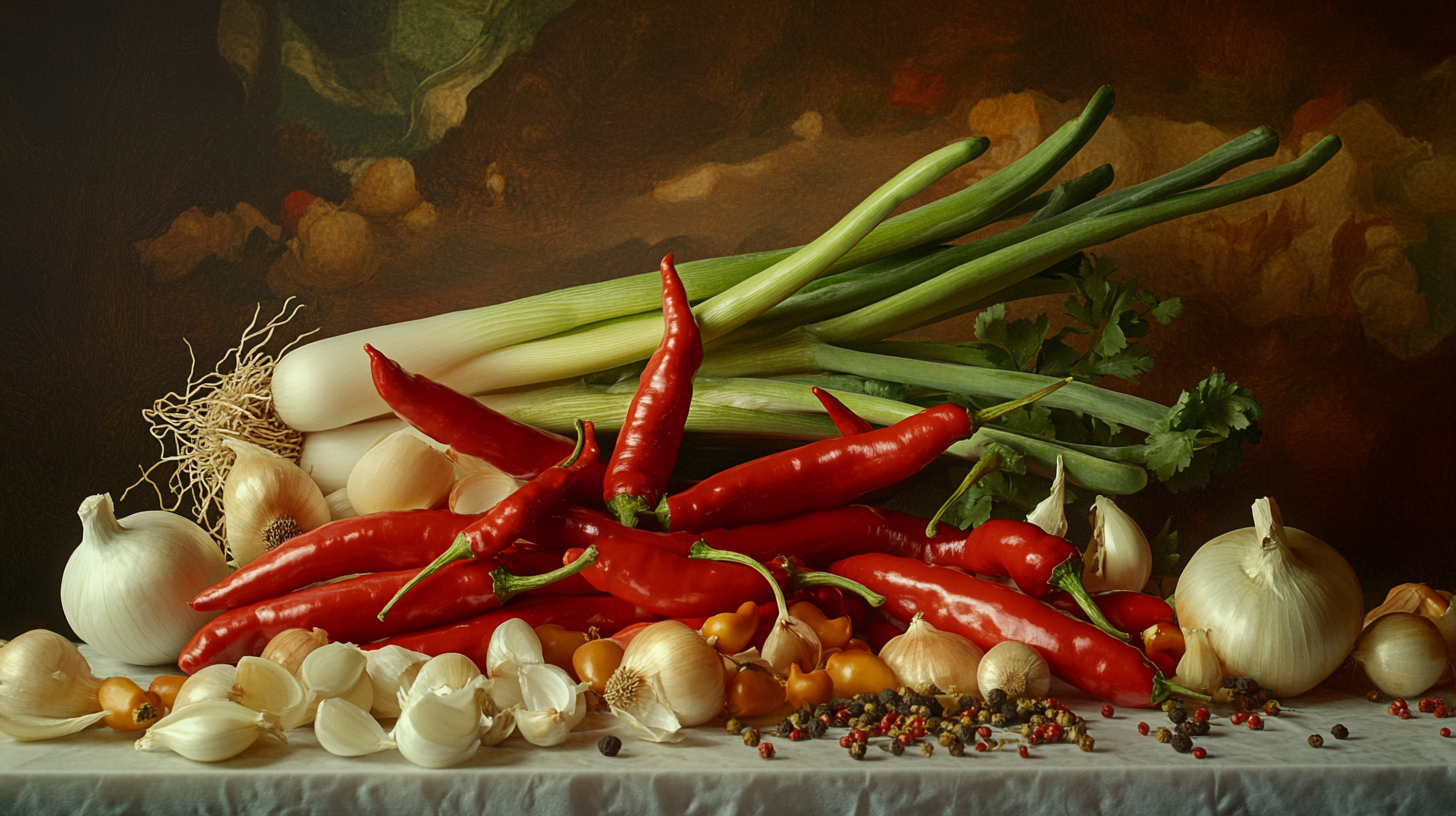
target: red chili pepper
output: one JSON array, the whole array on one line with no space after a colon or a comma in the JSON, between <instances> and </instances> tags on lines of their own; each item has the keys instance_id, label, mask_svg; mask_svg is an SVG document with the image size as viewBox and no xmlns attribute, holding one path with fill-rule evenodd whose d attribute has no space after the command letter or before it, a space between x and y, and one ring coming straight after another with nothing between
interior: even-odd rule
<instances>
[{"instance_id":1,"label":"red chili pepper","mask_svg":"<svg viewBox=\"0 0 1456 816\"><path fill-rule=\"evenodd\" d=\"M597 461L597 448L591 423L577 420L578 441L576 450L557 466L543 472L498 503L478 521L463 529L455 538L449 548L422 570L393 597L378 614L382 621L393 606L420 581L449 563L464 559L490 557L515 542L526 528L557 505L574 477Z\"/></svg>"},{"instance_id":2,"label":"red chili pepper","mask_svg":"<svg viewBox=\"0 0 1456 816\"><path fill-rule=\"evenodd\" d=\"M1084 691L1120 706L1147 708L1158 703L1174 692L1202 698L1172 684L1136 647L1116 639L1089 624L1067 616L1048 605L1010 587L972 576L955 569L928 565L909 559L880 554L865 554L833 564L830 571L859 582L886 597L885 611L904 623L918 612L935 627L965 636L983 650L1010 639L1033 647L1046 659L1054 675Z\"/></svg>"},{"instance_id":3,"label":"red chili pepper","mask_svg":"<svg viewBox=\"0 0 1456 816\"><path fill-rule=\"evenodd\" d=\"M369 650L395 645L432 656L449 653L465 654L485 672L488 644L496 628L507 620L519 618L534 628L548 624L557 624L576 631L585 631L594 627L607 637L632 624L654 622L661 619L656 615L610 596L531 599L453 623L398 635L360 647Z\"/></svg>"},{"instance_id":4,"label":"red chili pepper","mask_svg":"<svg viewBox=\"0 0 1456 816\"><path fill-rule=\"evenodd\" d=\"M1058 590L1064 591L1074 599L1087 618L1114 637L1127 638L1126 632L1110 623L1082 586L1083 563L1079 551L1064 538L1046 533L1043 529L1029 522L993 518L976 527L964 538L947 542L940 541L926 549L926 563L956 567L973 573L1010 578L1020 590L1036 598L1048 598Z\"/></svg>"},{"instance_id":5,"label":"red chili pepper","mask_svg":"<svg viewBox=\"0 0 1456 816\"><path fill-rule=\"evenodd\" d=\"M1181 629L1176 622L1159 622L1145 628L1141 633L1140 639L1142 648L1152 662L1166 675L1175 675L1178 663L1186 652L1186 639Z\"/></svg>"},{"instance_id":6,"label":"red chili pepper","mask_svg":"<svg viewBox=\"0 0 1456 816\"><path fill-rule=\"evenodd\" d=\"M638 513L651 513L664 492L675 467L693 392L693 378L703 357L701 336L683 285L673 265L673 257L670 253L661 262L664 329L662 341L640 376L639 386L630 404L604 477L603 500L624 526L635 527Z\"/></svg>"},{"instance_id":7,"label":"red chili pepper","mask_svg":"<svg viewBox=\"0 0 1456 816\"><path fill-rule=\"evenodd\" d=\"M364 348L371 358L371 372L376 390L388 406L404 421L431 438L462 453L482 459L517 479L528 480L550 469L573 452L576 443L566 437L516 421L483 405L473 398L420 375L411 374L367 343ZM593 502L597 500L605 464L598 462L581 479L581 487L572 491L572 497L580 501Z\"/></svg>"},{"instance_id":8,"label":"red chili pepper","mask_svg":"<svg viewBox=\"0 0 1456 816\"><path fill-rule=\"evenodd\" d=\"M827 413L841 435L846 437L872 431L874 426L856 414L831 393L817 386L812 386L811 391L824 407Z\"/></svg>"},{"instance_id":9,"label":"red chili pepper","mask_svg":"<svg viewBox=\"0 0 1456 816\"><path fill-rule=\"evenodd\" d=\"M272 598L301 587L347 575L419 568L429 563L438 553L439 542L450 540L468 526L482 518L483 514L456 514L444 509L378 513L335 521L292 538L198 594L190 604L198 611L229 609Z\"/></svg>"},{"instance_id":10,"label":"red chili pepper","mask_svg":"<svg viewBox=\"0 0 1456 816\"><path fill-rule=\"evenodd\" d=\"M604 539L597 542L598 562L581 573L587 582L600 591L666 617L687 617L708 616L735 609L744 602L767 603L773 600L772 590L758 572L744 565L691 559L635 542ZM765 564L782 586L791 578L779 559ZM565 559L574 560L579 550L567 550Z\"/></svg>"},{"instance_id":11,"label":"red chili pepper","mask_svg":"<svg viewBox=\"0 0 1456 816\"><path fill-rule=\"evenodd\" d=\"M889 426L849 437L821 440L787 451L776 453L720 472L675 495L665 497L656 510L662 529L695 531L772 521L812 510L846 505L869 491L895 483L918 472L954 442L968 437L984 422L1035 401L1064 385L1064 381L1024 397L974 414L952 404L938 405Z\"/></svg>"},{"instance_id":12,"label":"red chili pepper","mask_svg":"<svg viewBox=\"0 0 1456 816\"><path fill-rule=\"evenodd\" d=\"M553 584L589 565L595 552L572 565L540 575L517 575L499 564L514 560L511 553L502 553L499 562L488 558L434 574L419 585L412 603L384 622L373 611L411 579L412 570L372 574L301 590L286 595L224 612L199 629L182 651L177 664L189 674L214 663L236 663L242 656L259 655L272 637L289 628L323 628L334 641L362 643L449 622L494 608L527 590L550 594L562 590Z\"/></svg>"},{"instance_id":13,"label":"red chili pepper","mask_svg":"<svg viewBox=\"0 0 1456 816\"><path fill-rule=\"evenodd\" d=\"M1130 633L1140 633L1156 624L1176 621L1176 615L1170 604L1154 595L1141 592L1124 590L1113 590L1089 594L1092 600L1110 624L1120 630ZM1058 593L1046 599L1056 608L1085 620L1086 614L1070 594Z\"/></svg>"}]
</instances>

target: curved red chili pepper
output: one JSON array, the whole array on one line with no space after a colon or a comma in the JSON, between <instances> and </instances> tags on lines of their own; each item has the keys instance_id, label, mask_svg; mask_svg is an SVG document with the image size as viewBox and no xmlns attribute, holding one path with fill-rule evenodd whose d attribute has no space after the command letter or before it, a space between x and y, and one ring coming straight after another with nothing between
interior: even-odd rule
<instances>
[{"instance_id":1,"label":"curved red chili pepper","mask_svg":"<svg viewBox=\"0 0 1456 816\"><path fill-rule=\"evenodd\" d=\"M829 508L847 504L874 489L891 485L918 472L954 442L968 437L984 422L1041 398L1068 382L1062 381L1025 397L972 414L957 405L945 404L925 410L889 426L848 437L821 440L730 468L700 482L681 493L665 497L656 509L662 529L697 531L771 521L815 509Z\"/></svg>"},{"instance_id":2,"label":"curved red chili pepper","mask_svg":"<svg viewBox=\"0 0 1456 816\"><path fill-rule=\"evenodd\" d=\"M560 503L563 495L574 477L596 462L598 451L591 422L577 421L579 436L577 449L557 466L543 472L499 502L479 520L461 530L449 547L412 580L404 585L379 613L381 621L396 603L420 581L449 563L464 559L490 557L515 542L529 525Z\"/></svg>"},{"instance_id":3,"label":"curved red chili pepper","mask_svg":"<svg viewBox=\"0 0 1456 816\"><path fill-rule=\"evenodd\" d=\"M413 570L372 574L310 588L224 612L199 629L183 649L177 664L189 674L214 663L235 663L243 656L258 655L275 635L289 628L323 628L334 641L362 643L448 622L492 609L519 593L530 591L546 594L580 591L580 585L558 586L554 583L588 566L590 559L540 575L516 575L501 564L516 562L512 553L502 553L499 560L488 559L464 564L432 575L417 586L411 603L383 622L374 611L412 578ZM532 564L541 563L532 555Z\"/></svg>"},{"instance_id":4,"label":"curved red chili pepper","mask_svg":"<svg viewBox=\"0 0 1456 816\"><path fill-rule=\"evenodd\" d=\"M1083 564L1079 550L1064 538L1047 533L1031 522L992 518L978 526L962 539L937 542L925 550L926 563L956 567L973 573L1010 578L1020 590L1036 598L1047 598L1059 590L1069 593L1093 623L1115 637L1127 638L1126 632L1108 622L1082 586Z\"/></svg>"},{"instance_id":5,"label":"curved red chili pepper","mask_svg":"<svg viewBox=\"0 0 1456 816\"><path fill-rule=\"evenodd\" d=\"M522 601L503 608L445 625L398 635L360 647L369 650L394 645L432 656L449 653L465 654L485 672L488 645L496 628L506 621L516 618L522 619L533 628L553 623L582 632L594 627L607 637L632 624L658 621L659 616L610 596L578 597L542 598Z\"/></svg>"},{"instance_id":6,"label":"curved red chili pepper","mask_svg":"<svg viewBox=\"0 0 1456 816\"><path fill-rule=\"evenodd\" d=\"M436 557L441 542L450 540L485 514L458 514L445 510L412 510L380 513L335 521L294 537L199 593L190 604L198 611L225 610L272 598L302 587L347 575L417 568L427 564Z\"/></svg>"},{"instance_id":7,"label":"curved red chili pepper","mask_svg":"<svg viewBox=\"0 0 1456 816\"><path fill-rule=\"evenodd\" d=\"M811 391L824 407L828 415L842 436L851 436L873 430L873 425L856 414L831 393L817 386L812 386Z\"/></svg>"},{"instance_id":8,"label":"curved red chili pepper","mask_svg":"<svg viewBox=\"0 0 1456 816\"><path fill-rule=\"evenodd\" d=\"M762 604L774 600L772 589L758 572L745 565L691 559L640 543L608 539L597 541L597 563L582 572L583 578L598 590L665 617L682 618L707 616L733 610L746 601ZM789 576L779 559L765 564L782 586L788 583ZM567 550L565 559L574 560L578 550Z\"/></svg>"},{"instance_id":9,"label":"curved red chili pepper","mask_svg":"<svg viewBox=\"0 0 1456 816\"><path fill-rule=\"evenodd\" d=\"M516 421L483 405L473 398L420 375L412 374L367 343L364 348L371 358L371 372L376 391L397 416L435 441L486 461L517 479L528 480L550 469L573 452L576 443L566 437ZM580 486L572 491L573 499L585 502L597 502L605 463L597 463L582 477Z\"/></svg>"},{"instance_id":10,"label":"curved red chili pepper","mask_svg":"<svg viewBox=\"0 0 1456 816\"><path fill-rule=\"evenodd\" d=\"M662 341L642 372L638 388L630 404L604 477L603 500L620 521L628 527L635 526L638 512L652 512L668 484L675 466L693 393L693 378L703 356L701 336L683 285L673 265L671 253L662 260L660 267L663 281L662 304L664 329Z\"/></svg>"},{"instance_id":11,"label":"curved red chili pepper","mask_svg":"<svg viewBox=\"0 0 1456 816\"><path fill-rule=\"evenodd\" d=\"M1120 630L1130 633L1140 633L1157 623L1170 623L1176 621L1175 610L1165 600L1143 592L1123 590L1113 590L1089 594L1092 600L1110 624ZM1059 593L1047 598L1048 602L1060 610L1085 620L1086 614L1071 595Z\"/></svg>"},{"instance_id":12,"label":"curved red chili pepper","mask_svg":"<svg viewBox=\"0 0 1456 816\"><path fill-rule=\"evenodd\" d=\"M955 569L930 565L910 559L881 554L865 554L833 564L830 571L858 581L887 598L884 609L897 620L907 623L917 612L937 628L965 636L983 650L1010 639L1032 646L1045 658L1054 675L1084 691L1118 705L1143 708L1155 705L1174 692L1188 693L1168 681L1140 650L1011 587L971 576Z\"/></svg>"}]
</instances>

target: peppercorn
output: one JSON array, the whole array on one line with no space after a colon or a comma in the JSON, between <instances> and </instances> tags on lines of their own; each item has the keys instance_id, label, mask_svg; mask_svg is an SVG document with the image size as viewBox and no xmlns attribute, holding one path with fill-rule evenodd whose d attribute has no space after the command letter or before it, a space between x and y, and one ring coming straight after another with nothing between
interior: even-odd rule
<instances>
[{"instance_id":1,"label":"peppercorn","mask_svg":"<svg viewBox=\"0 0 1456 816\"><path fill-rule=\"evenodd\" d=\"M950 733L943 733L938 736L937 742L943 747L947 747L956 739L954 735Z\"/></svg>"},{"instance_id":2,"label":"peppercorn","mask_svg":"<svg viewBox=\"0 0 1456 816\"><path fill-rule=\"evenodd\" d=\"M1231 676L1226 676L1223 681L1222 688L1231 690L1235 688L1239 678Z\"/></svg>"},{"instance_id":3,"label":"peppercorn","mask_svg":"<svg viewBox=\"0 0 1456 816\"><path fill-rule=\"evenodd\" d=\"M745 726L736 718L731 718L727 721L726 728L727 732L731 734L740 734Z\"/></svg>"},{"instance_id":4,"label":"peppercorn","mask_svg":"<svg viewBox=\"0 0 1456 816\"><path fill-rule=\"evenodd\" d=\"M1256 694L1261 689L1256 680L1250 677L1244 677L1237 680L1235 688L1239 694L1250 695Z\"/></svg>"},{"instance_id":5,"label":"peppercorn","mask_svg":"<svg viewBox=\"0 0 1456 816\"><path fill-rule=\"evenodd\" d=\"M956 706L962 711L968 711L976 707L976 699L969 695L962 695L956 699Z\"/></svg>"},{"instance_id":6,"label":"peppercorn","mask_svg":"<svg viewBox=\"0 0 1456 816\"><path fill-rule=\"evenodd\" d=\"M864 715L864 705L861 703L852 703L845 709L848 711L851 718L857 718Z\"/></svg>"},{"instance_id":7,"label":"peppercorn","mask_svg":"<svg viewBox=\"0 0 1456 816\"><path fill-rule=\"evenodd\" d=\"M788 737L796 727L792 719L786 718L778 724L777 730L778 736Z\"/></svg>"},{"instance_id":8,"label":"peppercorn","mask_svg":"<svg viewBox=\"0 0 1456 816\"><path fill-rule=\"evenodd\" d=\"M959 740L955 740L949 745L947 750L951 756L959 758L964 756L965 748L964 743Z\"/></svg>"},{"instance_id":9,"label":"peppercorn","mask_svg":"<svg viewBox=\"0 0 1456 816\"><path fill-rule=\"evenodd\" d=\"M1180 733L1172 736L1169 741L1172 748L1179 753L1189 753L1193 749L1192 740L1185 734Z\"/></svg>"},{"instance_id":10,"label":"peppercorn","mask_svg":"<svg viewBox=\"0 0 1456 816\"><path fill-rule=\"evenodd\" d=\"M792 741L804 741L810 739L811 737L810 733L806 730L801 728L795 728L790 733L788 738Z\"/></svg>"},{"instance_id":11,"label":"peppercorn","mask_svg":"<svg viewBox=\"0 0 1456 816\"><path fill-rule=\"evenodd\" d=\"M600 753L608 757L613 757L617 756L622 746L622 742L617 736L611 735L604 735L597 741L597 747Z\"/></svg>"},{"instance_id":12,"label":"peppercorn","mask_svg":"<svg viewBox=\"0 0 1456 816\"><path fill-rule=\"evenodd\" d=\"M828 704L820 704L813 710L813 715L817 720L828 716L832 716L834 712Z\"/></svg>"},{"instance_id":13,"label":"peppercorn","mask_svg":"<svg viewBox=\"0 0 1456 816\"><path fill-rule=\"evenodd\" d=\"M1263 709L1266 715L1271 716L1278 716L1281 710L1281 706L1278 700L1272 699L1265 702Z\"/></svg>"},{"instance_id":14,"label":"peppercorn","mask_svg":"<svg viewBox=\"0 0 1456 816\"><path fill-rule=\"evenodd\" d=\"M1176 725L1175 733L1191 737L1197 735L1196 733L1198 724L1196 720L1188 719Z\"/></svg>"},{"instance_id":15,"label":"peppercorn","mask_svg":"<svg viewBox=\"0 0 1456 816\"><path fill-rule=\"evenodd\" d=\"M1168 713L1180 707L1180 704L1177 700L1169 699L1163 702L1160 707L1163 712Z\"/></svg>"},{"instance_id":16,"label":"peppercorn","mask_svg":"<svg viewBox=\"0 0 1456 816\"><path fill-rule=\"evenodd\" d=\"M1084 752L1092 752L1095 748L1095 738L1089 734L1082 734L1077 740L1077 744L1080 750Z\"/></svg>"},{"instance_id":17,"label":"peppercorn","mask_svg":"<svg viewBox=\"0 0 1456 816\"><path fill-rule=\"evenodd\" d=\"M1154 736L1157 741L1161 743L1169 743L1173 736L1172 732L1168 729L1164 727L1158 727L1154 732Z\"/></svg>"},{"instance_id":18,"label":"peppercorn","mask_svg":"<svg viewBox=\"0 0 1456 816\"><path fill-rule=\"evenodd\" d=\"M1007 696L1004 690L998 688L992 690L986 694L986 702L991 706L998 708L1007 702Z\"/></svg>"},{"instance_id":19,"label":"peppercorn","mask_svg":"<svg viewBox=\"0 0 1456 816\"><path fill-rule=\"evenodd\" d=\"M1138 722L1137 729L1140 735L1147 736L1150 732L1150 726L1145 722Z\"/></svg>"},{"instance_id":20,"label":"peppercorn","mask_svg":"<svg viewBox=\"0 0 1456 816\"><path fill-rule=\"evenodd\" d=\"M1320 734L1314 734L1309 736L1307 741L1310 746L1314 748L1322 748L1324 741Z\"/></svg>"},{"instance_id":21,"label":"peppercorn","mask_svg":"<svg viewBox=\"0 0 1456 816\"><path fill-rule=\"evenodd\" d=\"M767 760L773 758L775 754L775 750L773 744L768 742L765 742L758 744L757 748L760 758Z\"/></svg>"},{"instance_id":22,"label":"peppercorn","mask_svg":"<svg viewBox=\"0 0 1456 816\"><path fill-rule=\"evenodd\" d=\"M1005 703L1000 708L999 713L1006 719L1010 721L1015 721L1018 717L1020 709L1013 703Z\"/></svg>"},{"instance_id":23,"label":"peppercorn","mask_svg":"<svg viewBox=\"0 0 1456 816\"><path fill-rule=\"evenodd\" d=\"M1200 707L1194 711L1194 718L1200 721L1207 722L1211 717L1210 711L1205 707Z\"/></svg>"},{"instance_id":24,"label":"peppercorn","mask_svg":"<svg viewBox=\"0 0 1456 816\"><path fill-rule=\"evenodd\" d=\"M899 740L892 740L889 744L887 750L895 756L900 756L904 754L905 748L905 743Z\"/></svg>"},{"instance_id":25,"label":"peppercorn","mask_svg":"<svg viewBox=\"0 0 1456 816\"><path fill-rule=\"evenodd\" d=\"M874 702L870 702L863 705L863 714L872 716L878 714L883 710L881 706Z\"/></svg>"},{"instance_id":26,"label":"peppercorn","mask_svg":"<svg viewBox=\"0 0 1456 816\"><path fill-rule=\"evenodd\" d=\"M1112 705L1108 704L1102 707L1101 712L1102 717L1107 718L1112 718L1115 714L1115 709Z\"/></svg>"},{"instance_id":27,"label":"peppercorn","mask_svg":"<svg viewBox=\"0 0 1456 816\"><path fill-rule=\"evenodd\" d=\"M1207 752L1205 748L1199 745L1192 750L1192 754L1195 759L1203 759L1207 756Z\"/></svg>"},{"instance_id":28,"label":"peppercorn","mask_svg":"<svg viewBox=\"0 0 1456 816\"><path fill-rule=\"evenodd\" d=\"M822 738L827 731L827 726L823 721L815 719L810 725L808 729L810 736L815 739Z\"/></svg>"},{"instance_id":29,"label":"peppercorn","mask_svg":"<svg viewBox=\"0 0 1456 816\"><path fill-rule=\"evenodd\" d=\"M976 737L976 729L968 725L961 725L954 732L959 740L965 743L972 743Z\"/></svg>"},{"instance_id":30,"label":"peppercorn","mask_svg":"<svg viewBox=\"0 0 1456 816\"><path fill-rule=\"evenodd\" d=\"M1186 709L1180 707L1172 709L1168 713L1168 719L1176 725L1184 722L1189 717Z\"/></svg>"},{"instance_id":31,"label":"peppercorn","mask_svg":"<svg viewBox=\"0 0 1456 816\"><path fill-rule=\"evenodd\" d=\"M1262 719L1257 713L1249 716L1246 725L1250 730L1264 730L1264 724Z\"/></svg>"},{"instance_id":32,"label":"peppercorn","mask_svg":"<svg viewBox=\"0 0 1456 816\"><path fill-rule=\"evenodd\" d=\"M1342 724L1337 724L1331 728L1331 734L1338 740L1343 740L1348 738L1349 734L1348 729Z\"/></svg>"},{"instance_id":33,"label":"peppercorn","mask_svg":"<svg viewBox=\"0 0 1456 816\"><path fill-rule=\"evenodd\" d=\"M921 744L922 754L926 757L932 756L935 747L933 743L929 742L925 742Z\"/></svg>"},{"instance_id":34,"label":"peppercorn","mask_svg":"<svg viewBox=\"0 0 1456 816\"><path fill-rule=\"evenodd\" d=\"M878 700L883 703L889 705L898 701L900 696L896 690L887 688L878 693Z\"/></svg>"},{"instance_id":35,"label":"peppercorn","mask_svg":"<svg viewBox=\"0 0 1456 816\"><path fill-rule=\"evenodd\" d=\"M755 728L750 727L744 730L741 734L744 744L751 748L760 745L760 732Z\"/></svg>"},{"instance_id":36,"label":"peppercorn","mask_svg":"<svg viewBox=\"0 0 1456 816\"><path fill-rule=\"evenodd\" d=\"M941 717L933 716L926 720L923 727L928 731L933 731L940 730L941 726L945 721Z\"/></svg>"},{"instance_id":37,"label":"peppercorn","mask_svg":"<svg viewBox=\"0 0 1456 816\"><path fill-rule=\"evenodd\" d=\"M1440 729L1440 734L1443 738L1447 738L1451 737L1452 733L1450 727L1444 727Z\"/></svg>"},{"instance_id":38,"label":"peppercorn","mask_svg":"<svg viewBox=\"0 0 1456 816\"><path fill-rule=\"evenodd\" d=\"M1194 731L1191 735L1196 737L1201 736L1207 736L1210 732L1210 723L1206 720L1195 720L1196 725Z\"/></svg>"},{"instance_id":39,"label":"peppercorn","mask_svg":"<svg viewBox=\"0 0 1456 816\"><path fill-rule=\"evenodd\" d=\"M992 715L990 711L985 709L980 709L976 715L975 719L978 724L984 725L990 722Z\"/></svg>"}]
</instances>

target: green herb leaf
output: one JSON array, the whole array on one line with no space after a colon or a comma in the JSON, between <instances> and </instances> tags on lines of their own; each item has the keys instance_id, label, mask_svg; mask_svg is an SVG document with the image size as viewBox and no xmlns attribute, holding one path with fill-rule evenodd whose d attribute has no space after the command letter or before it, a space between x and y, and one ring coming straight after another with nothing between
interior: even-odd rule
<instances>
[{"instance_id":1,"label":"green herb leaf","mask_svg":"<svg viewBox=\"0 0 1456 816\"><path fill-rule=\"evenodd\" d=\"M1152 568L1151 575L1156 576L1168 576L1175 575L1177 571L1177 564L1180 558L1178 550L1178 532L1171 527L1172 519L1168 518L1160 531L1148 541L1152 555Z\"/></svg>"}]
</instances>

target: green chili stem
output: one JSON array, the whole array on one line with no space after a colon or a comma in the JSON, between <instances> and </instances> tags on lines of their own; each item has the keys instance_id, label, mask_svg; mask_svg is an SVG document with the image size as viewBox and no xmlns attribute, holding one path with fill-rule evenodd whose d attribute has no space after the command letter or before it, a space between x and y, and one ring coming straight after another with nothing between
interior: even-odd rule
<instances>
[{"instance_id":1,"label":"green chili stem","mask_svg":"<svg viewBox=\"0 0 1456 816\"><path fill-rule=\"evenodd\" d=\"M501 566L492 572L493 591L499 604L503 605L520 593L545 586L573 575L594 564L598 556L598 550L594 544L587 548L572 562L548 573L529 576L517 576Z\"/></svg>"},{"instance_id":2,"label":"green chili stem","mask_svg":"<svg viewBox=\"0 0 1456 816\"><path fill-rule=\"evenodd\" d=\"M1160 671L1155 673L1153 684L1153 691L1150 703L1159 704L1172 694L1176 694L1206 702L1211 700L1211 696L1190 690L1167 679Z\"/></svg>"},{"instance_id":3,"label":"green chili stem","mask_svg":"<svg viewBox=\"0 0 1456 816\"><path fill-rule=\"evenodd\" d=\"M860 583L844 577L821 571L795 569L785 557L783 560L786 571L790 574L793 585L797 588L817 586L828 586L851 592L862 598L872 607L881 607L886 600L884 596L876 593Z\"/></svg>"},{"instance_id":4,"label":"green chili stem","mask_svg":"<svg viewBox=\"0 0 1456 816\"><path fill-rule=\"evenodd\" d=\"M450 563L475 557L474 553L466 536L462 533L457 535L450 547L443 552L432 562L421 570L402 587L384 607L378 615L378 620L383 621L390 610L405 594L427 577Z\"/></svg>"},{"instance_id":5,"label":"green chili stem","mask_svg":"<svg viewBox=\"0 0 1456 816\"><path fill-rule=\"evenodd\" d=\"M1108 634L1123 640L1129 639L1128 633L1121 632L1108 621L1085 588L1082 578L1084 563L1080 557L1074 556L1056 567L1048 579L1048 584L1068 593L1088 616L1090 622Z\"/></svg>"},{"instance_id":6,"label":"green chili stem","mask_svg":"<svg viewBox=\"0 0 1456 816\"><path fill-rule=\"evenodd\" d=\"M779 611L779 620L790 617L786 600L781 588L770 572L756 560L743 554L714 548L702 539L693 544L690 550L690 558L742 564L755 570L767 580L773 592Z\"/></svg>"},{"instance_id":7,"label":"green chili stem","mask_svg":"<svg viewBox=\"0 0 1456 816\"><path fill-rule=\"evenodd\" d=\"M974 484L987 475L997 471L1004 465L1004 459L999 453L991 452L977 461L963 481L946 501L942 504L928 522L925 530L927 538L933 538L936 534L939 521L953 504Z\"/></svg>"}]
</instances>

